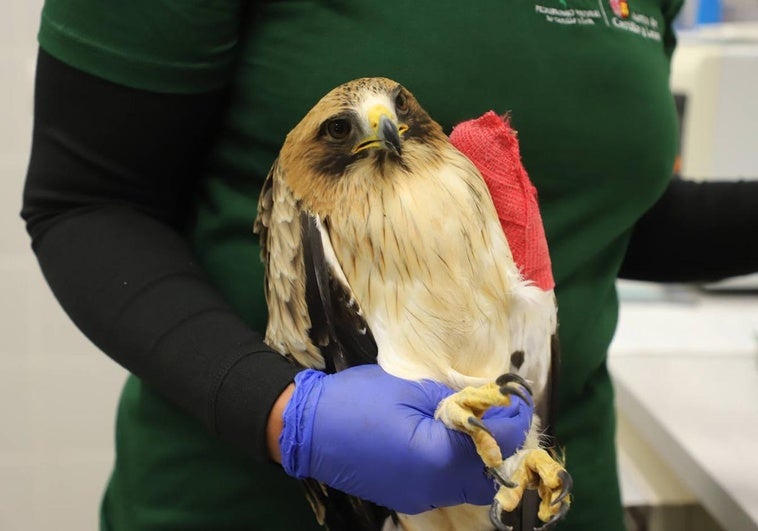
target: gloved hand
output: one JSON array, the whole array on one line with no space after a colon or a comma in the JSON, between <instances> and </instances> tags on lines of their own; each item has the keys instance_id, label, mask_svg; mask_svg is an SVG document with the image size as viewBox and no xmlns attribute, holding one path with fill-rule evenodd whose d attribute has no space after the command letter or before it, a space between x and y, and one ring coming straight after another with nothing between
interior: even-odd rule
<instances>
[{"instance_id":1,"label":"gloved hand","mask_svg":"<svg viewBox=\"0 0 758 531\"><path fill-rule=\"evenodd\" d=\"M377 365L363 365L330 375L307 369L296 376L294 392L284 412L284 427L279 440L284 469L290 475L298 478L311 477L337 489L406 514L413 514L439 507L468 503L480 505L490 504L496 491L495 482L485 474L484 467L469 436L449 429L433 417L439 401L453 393L447 386L431 381L414 382L389 375ZM530 425L532 410L529 405L512 395L512 405L506 408L494 408L482 417L497 439L504 456L511 455L523 442Z\"/></svg>"}]
</instances>

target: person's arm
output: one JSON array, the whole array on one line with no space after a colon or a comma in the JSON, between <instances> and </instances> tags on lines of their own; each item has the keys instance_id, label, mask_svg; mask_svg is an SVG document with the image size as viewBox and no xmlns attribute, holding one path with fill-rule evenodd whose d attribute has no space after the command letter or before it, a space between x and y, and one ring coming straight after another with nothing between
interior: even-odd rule
<instances>
[{"instance_id":1,"label":"person's arm","mask_svg":"<svg viewBox=\"0 0 758 531\"><path fill-rule=\"evenodd\" d=\"M746 181L708 181L700 182L678 179L673 179L661 198L635 225L630 242L619 276L623 278L662 282L707 282L758 271L758 180Z\"/></svg>"},{"instance_id":2,"label":"person's arm","mask_svg":"<svg viewBox=\"0 0 758 531\"><path fill-rule=\"evenodd\" d=\"M268 456L265 431L270 408L299 370L265 345L260 335L251 330L212 287L181 234L199 172L227 102L224 90L195 95L159 94L116 85L74 69L41 51L38 58L33 146L24 195L23 215L45 277L68 314L91 340L107 354L203 422L212 431L263 458Z\"/></svg>"}]
</instances>

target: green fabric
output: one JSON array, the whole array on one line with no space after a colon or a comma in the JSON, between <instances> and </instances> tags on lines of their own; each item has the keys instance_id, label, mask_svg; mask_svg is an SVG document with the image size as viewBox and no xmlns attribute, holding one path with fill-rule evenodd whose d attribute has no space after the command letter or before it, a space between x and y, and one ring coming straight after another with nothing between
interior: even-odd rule
<instances>
[{"instance_id":1,"label":"green fabric","mask_svg":"<svg viewBox=\"0 0 758 531\"><path fill-rule=\"evenodd\" d=\"M283 474L278 466L255 462L213 437L193 418L178 410L135 377L129 377L123 391L119 409L116 435L117 455L114 471L101 507L101 529L105 531L126 530L133 531L174 530L191 531L296 530L321 529L315 523L310 509L297 482ZM281 515L285 515L285 522L280 525Z\"/></svg>"},{"instance_id":2,"label":"green fabric","mask_svg":"<svg viewBox=\"0 0 758 531\"><path fill-rule=\"evenodd\" d=\"M116 82L156 91L192 92L231 82L234 98L200 191L192 240L203 264L226 297L250 323L262 330L266 319L262 290L251 270L261 267L251 231L259 187L286 134L322 94L343 81L362 76L387 76L402 82L449 132L452 125L490 110L511 112L513 126L518 130L524 163L538 190L556 278L563 357L562 414L557 430L575 480L574 505L561 529L623 530L615 463L613 392L604 359L616 324L617 306L614 282L634 222L660 195L672 170L677 135L675 110L668 89L669 56L674 40L666 27L682 0L636 0L632 2L601 0L480 1L463 6L460 2L278 1L241 10L231 2L133 0L123 3L47 1L39 41L51 53L73 65ZM272 467L252 463L206 435L195 421L187 418L133 378L126 387L118 417L118 459L103 507L105 529L306 529L307 511L296 485ZM229 48L235 42L238 59L232 72ZM627 4L631 13L625 19L618 5Z\"/></svg>"},{"instance_id":3,"label":"green fabric","mask_svg":"<svg viewBox=\"0 0 758 531\"><path fill-rule=\"evenodd\" d=\"M230 75L235 60L238 37L240 0L186 1L163 0L126 2L97 2L89 0L47 0L44 5L38 38L41 46L52 55L89 73L101 76L114 82L157 92L198 93L223 86Z\"/></svg>"}]
</instances>

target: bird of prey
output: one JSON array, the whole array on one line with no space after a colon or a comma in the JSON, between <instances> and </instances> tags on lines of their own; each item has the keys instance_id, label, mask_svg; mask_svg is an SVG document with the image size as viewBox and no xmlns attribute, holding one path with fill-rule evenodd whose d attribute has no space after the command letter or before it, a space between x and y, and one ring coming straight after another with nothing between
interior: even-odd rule
<instances>
[{"instance_id":1,"label":"bird of prey","mask_svg":"<svg viewBox=\"0 0 758 531\"><path fill-rule=\"evenodd\" d=\"M556 307L553 294L524 279L513 257L485 182L474 164L452 145L440 126L427 114L407 89L387 78L363 78L341 85L324 96L288 135L262 189L255 226L265 267L265 291L269 314L266 343L300 365L335 372L358 364L377 363L391 375L413 380L434 379L458 391L441 402L435 416L449 427L470 434L484 463L500 487L490 508L467 505L436 509L416 515L398 514L306 479L306 492L320 522L331 530L380 529L430 530L445 529L522 529L517 517L525 490L536 490L540 496L539 517L546 529L568 511L570 478L558 459L542 447L540 420L535 416L523 447L505 459L481 418L490 407L508 405L512 394L532 393L537 412L544 408L550 376L552 339L556 330Z\"/></svg>"}]
</instances>

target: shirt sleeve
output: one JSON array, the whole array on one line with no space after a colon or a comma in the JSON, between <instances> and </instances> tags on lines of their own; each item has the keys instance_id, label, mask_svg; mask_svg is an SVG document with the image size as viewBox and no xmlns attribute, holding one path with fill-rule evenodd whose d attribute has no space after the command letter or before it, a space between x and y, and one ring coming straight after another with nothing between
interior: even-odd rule
<instances>
[{"instance_id":1,"label":"shirt sleeve","mask_svg":"<svg viewBox=\"0 0 758 531\"><path fill-rule=\"evenodd\" d=\"M226 83L234 63L238 36L241 0L217 0L210 2L202 0L132 0L125 2L110 2L87 0L45 0L38 37L41 47L59 60L86 72L122 85L151 91L173 93L199 93L218 88Z\"/></svg>"},{"instance_id":2,"label":"shirt sleeve","mask_svg":"<svg viewBox=\"0 0 758 531\"><path fill-rule=\"evenodd\" d=\"M708 181L698 182L674 178L659 200L635 225L620 273L623 278L663 282L707 282L758 271L758 239L754 236L758 224L758 180L746 181Z\"/></svg>"},{"instance_id":3,"label":"shirt sleeve","mask_svg":"<svg viewBox=\"0 0 758 531\"><path fill-rule=\"evenodd\" d=\"M191 95L161 94L125 87L76 70L42 51L38 57L33 141L22 212L43 272L58 300L75 323L104 352L200 420L213 432L262 459L267 457L265 430L270 409L280 393L292 380L298 369L266 346L260 335L249 328L211 285L183 237L198 174L228 99L224 90Z\"/></svg>"}]
</instances>

